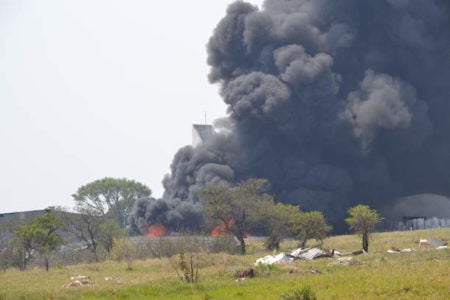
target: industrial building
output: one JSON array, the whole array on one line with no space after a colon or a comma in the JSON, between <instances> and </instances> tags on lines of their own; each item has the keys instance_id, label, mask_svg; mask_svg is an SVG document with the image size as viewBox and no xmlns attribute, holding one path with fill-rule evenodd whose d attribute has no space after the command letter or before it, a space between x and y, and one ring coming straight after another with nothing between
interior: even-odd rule
<instances>
[{"instance_id":1,"label":"industrial building","mask_svg":"<svg viewBox=\"0 0 450 300\"><path fill-rule=\"evenodd\" d=\"M208 125L193 124L192 131L192 147L196 147L202 143L203 143L215 136L215 131L213 127L214 126Z\"/></svg>"}]
</instances>

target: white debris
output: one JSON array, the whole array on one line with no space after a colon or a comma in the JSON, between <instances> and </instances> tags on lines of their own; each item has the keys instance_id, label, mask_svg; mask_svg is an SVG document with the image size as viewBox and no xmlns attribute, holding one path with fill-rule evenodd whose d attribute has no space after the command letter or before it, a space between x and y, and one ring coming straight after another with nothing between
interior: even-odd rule
<instances>
[{"instance_id":1,"label":"white debris","mask_svg":"<svg viewBox=\"0 0 450 300\"><path fill-rule=\"evenodd\" d=\"M419 242L419 247L423 246L424 245L429 245L427 239L420 239Z\"/></svg>"},{"instance_id":2,"label":"white debris","mask_svg":"<svg viewBox=\"0 0 450 300\"><path fill-rule=\"evenodd\" d=\"M402 249L401 252L404 253L417 251L415 249L411 248L404 248L406 249Z\"/></svg>"},{"instance_id":3,"label":"white debris","mask_svg":"<svg viewBox=\"0 0 450 300\"><path fill-rule=\"evenodd\" d=\"M308 260L312 260L319 257L326 256L333 256L329 253L317 248L300 248L295 250L294 250L289 254L293 257L300 259Z\"/></svg>"},{"instance_id":4,"label":"white debris","mask_svg":"<svg viewBox=\"0 0 450 300\"><path fill-rule=\"evenodd\" d=\"M91 277L89 276L81 275L77 275L75 276L71 276L70 279L71 280L73 281L74 280L89 279Z\"/></svg>"},{"instance_id":5,"label":"white debris","mask_svg":"<svg viewBox=\"0 0 450 300\"><path fill-rule=\"evenodd\" d=\"M415 249L411 248L400 249L393 247L391 249L387 250L387 253L407 253L416 251Z\"/></svg>"},{"instance_id":6,"label":"white debris","mask_svg":"<svg viewBox=\"0 0 450 300\"><path fill-rule=\"evenodd\" d=\"M286 254L282 252L277 255L273 256L274 255L268 255L264 257L260 258L256 260L255 265L263 264L264 265L271 265L277 263L283 262L288 263L293 261L294 260L293 258L286 255Z\"/></svg>"},{"instance_id":7,"label":"white debris","mask_svg":"<svg viewBox=\"0 0 450 300\"><path fill-rule=\"evenodd\" d=\"M63 285L64 288L77 287L82 286L86 286L95 285L95 282L84 280L74 280L67 284Z\"/></svg>"},{"instance_id":8,"label":"white debris","mask_svg":"<svg viewBox=\"0 0 450 300\"><path fill-rule=\"evenodd\" d=\"M329 264L332 265L351 265L360 264L360 262L356 260L353 259L353 257L340 257L335 261Z\"/></svg>"},{"instance_id":9,"label":"white debris","mask_svg":"<svg viewBox=\"0 0 450 300\"><path fill-rule=\"evenodd\" d=\"M103 280L108 281L115 280L117 281L121 279L120 277L116 276L108 276L103 278L105 279Z\"/></svg>"}]
</instances>

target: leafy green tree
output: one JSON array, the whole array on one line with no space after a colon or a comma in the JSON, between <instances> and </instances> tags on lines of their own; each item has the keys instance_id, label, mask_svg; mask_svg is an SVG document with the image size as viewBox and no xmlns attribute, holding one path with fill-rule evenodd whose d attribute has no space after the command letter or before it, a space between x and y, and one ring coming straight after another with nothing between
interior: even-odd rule
<instances>
[{"instance_id":1,"label":"leafy green tree","mask_svg":"<svg viewBox=\"0 0 450 300\"><path fill-rule=\"evenodd\" d=\"M145 185L134 180L110 178L106 178L100 179L80 187L75 194L72 195L76 203L75 211L94 216L104 216L116 219L118 223L125 227L126 223L127 217L135 200L143 197L147 197L151 195L151 190Z\"/></svg>"},{"instance_id":2,"label":"leafy green tree","mask_svg":"<svg viewBox=\"0 0 450 300\"><path fill-rule=\"evenodd\" d=\"M266 206L266 218L264 222L268 234L268 238L266 239L265 244L266 248L270 250L275 250L279 249L281 241L292 234L292 226L293 222L297 219L299 214L301 213L298 206L279 203L275 204L276 205L271 204Z\"/></svg>"},{"instance_id":3,"label":"leafy green tree","mask_svg":"<svg viewBox=\"0 0 450 300\"><path fill-rule=\"evenodd\" d=\"M327 225L326 221L322 213L318 211L312 211L310 212L301 212L295 215L292 224L292 230L295 236L299 239L300 243L300 247L304 248L308 239L314 239L318 241L322 241L328 234L332 228L331 226Z\"/></svg>"},{"instance_id":4,"label":"leafy green tree","mask_svg":"<svg viewBox=\"0 0 450 300\"><path fill-rule=\"evenodd\" d=\"M344 220L349 225L350 229L362 236L362 247L364 251L368 252L369 244L369 234L374 231L376 224L383 220L383 219L376 210L371 209L368 205L358 205L348 209L348 213L349 217Z\"/></svg>"},{"instance_id":5,"label":"leafy green tree","mask_svg":"<svg viewBox=\"0 0 450 300\"><path fill-rule=\"evenodd\" d=\"M21 270L25 270L29 262L33 258L34 250L44 256L45 262L45 267L48 272L49 268L49 264L48 255L53 251L57 250L58 247L63 244L63 239L58 235L57 230L62 228L64 224L53 215L53 213L49 212L32 220L31 222L22 224L15 227L12 231L14 235L10 242L12 246L12 254L15 260L13 264Z\"/></svg>"},{"instance_id":6,"label":"leafy green tree","mask_svg":"<svg viewBox=\"0 0 450 300\"><path fill-rule=\"evenodd\" d=\"M20 228L26 224L24 221L15 221L11 222L8 222L2 226L1 231L9 237L8 245L2 249L2 264L4 269L11 267L15 267L22 271L26 269L28 264L32 258L32 246L28 246L32 244L23 239L20 239L18 235Z\"/></svg>"},{"instance_id":7,"label":"leafy green tree","mask_svg":"<svg viewBox=\"0 0 450 300\"><path fill-rule=\"evenodd\" d=\"M118 223L114 219L109 219L99 225L98 232L99 232L98 239L99 244L105 249L108 254L110 254L113 248L114 244L114 240L122 238L127 236L127 231L120 227Z\"/></svg>"},{"instance_id":8,"label":"leafy green tree","mask_svg":"<svg viewBox=\"0 0 450 300\"><path fill-rule=\"evenodd\" d=\"M53 213L47 213L33 220L29 226L28 232L32 237L32 242L33 248L44 256L45 262L45 268L47 272L49 269L49 265L48 254L58 249L64 242L62 238L57 234L57 230L61 229L64 225L61 221L54 216Z\"/></svg>"},{"instance_id":9,"label":"leafy green tree","mask_svg":"<svg viewBox=\"0 0 450 300\"><path fill-rule=\"evenodd\" d=\"M7 246L0 249L0 270L4 272L13 264L11 264L12 254L12 248Z\"/></svg>"},{"instance_id":10,"label":"leafy green tree","mask_svg":"<svg viewBox=\"0 0 450 300\"><path fill-rule=\"evenodd\" d=\"M273 197L265 193L268 181L264 179L253 179L253 178L241 183L235 187L213 186L206 187L200 191L200 199L206 217L214 223L221 226L227 232L235 236L240 244L240 253L245 255L246 251L245 238L252 225L258 222L264 215L264 206L273 202Z\"/></svg>"}]
</instances>

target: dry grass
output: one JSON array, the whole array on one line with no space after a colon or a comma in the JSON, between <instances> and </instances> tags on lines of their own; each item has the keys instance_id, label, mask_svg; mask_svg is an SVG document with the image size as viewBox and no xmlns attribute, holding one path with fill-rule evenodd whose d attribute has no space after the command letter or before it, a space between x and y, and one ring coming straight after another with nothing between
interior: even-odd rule
<instances>
[{"instance_id":1,"label":"dry grass","mask_svg":"<svg viewBox=\"0 0 450 300\"><path fill-rule=\"evenodd\" d=\"M308 287L316 294L318 299L450 299L450 250L420 249L413 253L389 254L385 251L392 246L403 248L418 248L419 238L432 238L450 241L450 229L436 229L436 230L377 233L372 236L368 254L354 257L360 264L345 266L331 264L336 259L323 259L311 261L299 261L260 270L257 277L240 282L234 282L233 273L253 265L255 258L269 254L263 250L262 241L257 240L251 241L250 254L246 256L234 256L226 254L198 254L199 283L194 285L181 283L167 259L154 259L134 262L132 271L126 271L127 264L110 261L94 264L83 264L51 269L48 273L40 269L35 269L22 272L10 269L0 275L0 299L172 299L281 299L282 294ZM352 251L360 249L360 239L353 235L329 237L324 242L324 247L333 248L343 251ZM87 275L96 285L89 286L65 288L61 287L70 281L70 277L75 275ZM295 242L288 241L282 244L284 250L295 248ZM305 271L316 268L322 274L313 274ZM112 276L111 280L104 279Z\"/></svg>"}]
</instances>

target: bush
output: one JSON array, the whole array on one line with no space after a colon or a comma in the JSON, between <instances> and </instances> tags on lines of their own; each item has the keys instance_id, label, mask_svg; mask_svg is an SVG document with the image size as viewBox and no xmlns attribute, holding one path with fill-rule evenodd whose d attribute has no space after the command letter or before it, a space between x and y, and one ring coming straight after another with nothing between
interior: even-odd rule
<instances>
[{"instance_id":1,"label":"bush","mask_svg":"<svg viewBox=\"0 0 450 300\"><path fill-rule=\"evenodd\" d=\"M5 248L0 251L0 268L2 271L6 271L6 269L10 267L10 266L11 248Z\"/></svg>"},{"instance_id":2,"label":"bush","mask_svg":"<svg viewBox=\"0 0 450 300\"><path fill-rule=\"evenodd\" d=\"M301 289L294 290L284 294L281 297L281 299L286 300L316 300L317 298L315 294L311 289L309 286L306 286Z\"/></svg>"},{"instance_id":3,"label":"bush","mask_svg":"<svg viewBox=\"0 0 450 300\"><path fill-rule=\"evenodd\" d=\"M16 243L12 243L7 249L5 253L9 266L17 268L22 271L24 271L27 267L32 258L30 253L27 253L27 252L21 245Z\"/></svg>"},{"instance_id":4,"label":"bush","mask_svg":"<svg viewBox=\"0 0 450 300\"><path fill-rule=\"evenodd\" d=\"M208 247L208 252L211 253L219 253L223 252L231 254L235 254L239 251L238 246L234 238L230 236L225 236L227 237L217 237L211 238L211 241Z\"/></svg>"},{"instance_id":5,"label":"bush","mask_svg":"<svg viewBox=\"0 0 450 300\"><path fill-rule=\"evenodd\" d=\"M113 246L110 253L111 259L119 261L125 261L127 264L127 270L132 270L132 264L137 255L137 245L132 242L131 240L127 239L114 239Z\"/></svg>"},{"instance_id":6,"label":"bush","mask_svg":"<svg viewBox=\"0 0 450 300\"><path fill-rule=\"evenodd\" d=\"M178 254L178 259L172 258L169 261L176 272L177 275L180 280L185 283L198 283L198 265L194 254L189 254L187 259L183 252Z\"/></svg>"}]
</instances>

